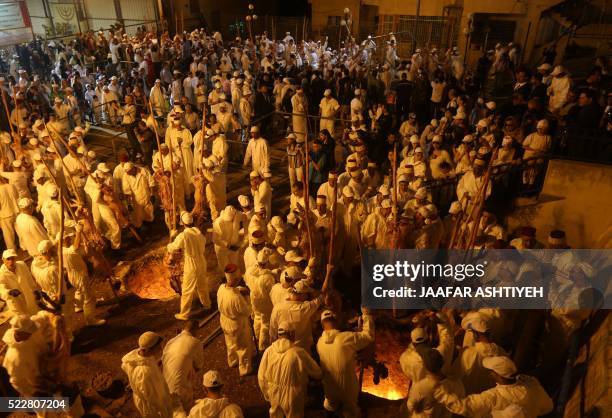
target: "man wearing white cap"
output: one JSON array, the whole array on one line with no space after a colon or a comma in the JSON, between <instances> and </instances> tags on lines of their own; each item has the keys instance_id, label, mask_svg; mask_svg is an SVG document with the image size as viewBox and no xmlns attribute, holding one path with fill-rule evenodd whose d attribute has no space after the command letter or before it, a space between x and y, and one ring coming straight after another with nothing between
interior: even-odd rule
<instances>
[{"instance_id":1,"label":"man wearing white cap","mask_svg":"<svg viewBox=\"0 0 612 418\"><path fill-rule=\"evenodd\" d=\"M181 121L175 116L167 130L165 136L165 142L171 151L180 156L181 163L181 170L182 174L180 177L183 183L183 189L186 194L189 195L193 193L193 187L191 179L194 174L194 156L192 150L193 139L190 131L184 127ZM178 181L178 177L175 175L175 181Z\"/></svg>"},{"instance_id":2,"label":"man wearing white cap","mask_svg":"<svg viewBox=\"0 0 612 418\"><path fill-rule=\"evenodd\" d=\"M108 87L110 85L104 85L102 94L101 98L101 102L103 106L104 112L104 118L106 122L114 126L118 124L118 108L119 98L116 92Z\"/></svg>"},{"instance_id":3,"label":"man wearing white cap","mask_svg":"<svg viewBox=\"0 0 612 418\"><path fill-rule=\"evenodd\" d=\"M219 163L221 173L227 173L228 161L228 151L229 147L225 135L221 134L214 136L212 142L212 146L211 151L212 155L216 158Z\"/></svg>"},{"instance_id":4,"label":"man wearing white cap","mask_svg":"<svg viewBox=\"0 0 612 418\"><path fill-rule=\"evenodd\" d=\"M490 335L490 327L486 317L476 313L469 321L467 332L472 334L475 341L474 345L464 348L459 354L454 364L454 371L456 376L462 380L467 395L481 392L493 387L495 383L487 369L483 367L483 361L486 357L497 356L505 356L506 352L499 346L492 341Z\"/></svg>"},{"instance_id":5,"label":"man wearing white cap","mask_svg":"<svg viewBox=\"0 0 612 418\"><path fill-rule=\"evenodd\" d=\"M2 257L3 264L0 268L0 297L6 302L8 309L12 314L17 315L22 314L33 315L39 310L36 301L35 293L38 289L29 269L23 261L17 261L17 252L13 249L8 249L3 252Z\"/></svg>"},{"instance_id":6,"label":"man wearing white cap","mask_svg":"<svg viewBox=\"0 0 612 418\"><path fill-rule=\"evenodd\" d=\"M307 130L307 118L306 116L308 108L308 102L304 92L303 88L299 87L296 92L291 99L292 111L292 128L295 138L305 139Z\"/></svg>"},{"instance_id":7,"label":"man wearing white cap","mask_svg":"<svg viewBox=\"0 0 612 418\"><path fill-rule=\"evenodd\" d=\"M34 279L42 291L54 300L58 301L58 279L57 246L49 240L45 240L40 242L38 248L41 255L34 257L30 268ZM69 289L65 277L65 275L61 283L63 300L61 304L61 312L65 322L65 327L69 336L72 336L73 318L75 311L75 289L71 285Z\"/></svg>"},{"instance_id":8,"label":"man wearing white cap","mask_svg":"<svg viewBox=\"0 0 612 418\"><path fill-rule=\"evenodd\" d=\"M275 283L275 275L270 269L270 263L269 261L272 250L265 248L258 252L257 257L257 262L249 267L244 274L244 279L246 284L250 291L250 299L253 312L253 324L255 336L258 344L259 351L263 352L270 343L270 335L269 331L270 323L270 318L273 307L270 296L271 290Z\"/></svg>"},{"instance_id":9,"label":"man wearing white cap","mask_svg":"<svg viewBox=\"0 0 612 418\"><path fill-rule=\"evenodd\" d=\"M338 174L334 171L330 171L328 174L328 181L320 186L317 192L317 196L324 196L326 204L328 208L332 208L333 205L337 199L334 199L334 189L336 185L338 180Z\"/></svg>"},{"instance_id":10,"label":"man wearing white cap","mask_svg":"<svg viewBox=\"0 0 612 418\"><path fill-rule=\"evenodd\" d=\"M152 190L155 185L153 178L147 170L141 167L136 166L130 162L124 164L124 175L122 179L122 193L124 194L132 209L131 218L131 222L136 228L140 228L144 221L151 222L154 220L154 208L151 202Z\"/></svg>"},{"instance_id":11,"label":"man wearing white cap","mask_svg":"<svg viewBox=\"0 0 612 418\"><path fill-rule=\"evenodd\" d=\"M251 162L253 171L256 171L261 174L269 170L270 164L270 160L267 140L260 136L259 126L252 126L250 129L251 136L246 149L243 165L246 168Z\"/></svg>"},{"instance_id":12,"label":"man wearing white cap","mask_svg":"<svg viewBox=\"0 0 612 418\"><path fill-rule=\"evenodd\" d=\"M153 108L153 112L159 117L163 116L168 110L168 105L166 99L166 93L165 88L162 87L160 79L156 79L154 85L151 89L149 96L150 103Z\"/></svg>"},{"instance_id":13,"label":"man wearing white cap","mask_svg":"<svg viewBox=\"0 0 612 418\"><path fill-rule=\"evenodd\" d=\"M43 224L48 233L48 237L55 237L60 229L61 205L59 201L59 189L52 183L49 189L49 196L42 204L40 211L43 217Z\"/></svg>"},{"instance_id":14,"label":"man wearing white cap","mask_svg":"<svg viewBox=\"0 0 612 418\"><path fill-rule=\"evenodd\" d=\"M105 324L106 320L96 318L96 300L92 285L92 281L88 272L87 266L81 254L82 228L81 224L76 224L72 220L73 227L68 227L64 235L64 244L62 249L64 268L71 285L75 287L77 304L82 305L85 321L87 325L99 326Z\"/></svg>"},{"instance_id":15,"label":"man wearing white cap","mask_svg":"<svg viewBox=\"0 0 612 418\"><path fill-rule=\"evenodd\" d=\"M0 177L8 179L9 183L14 185L18 191L19 197L24 198L30 198L31 196L29 186L30 173L26 169L24 162L20 159L14 159L11 164L11 171L0 171Z\"/></svg>"},{"instance_id":16,"label":"man wearing white cap","mask_svg":"<svg viewBox=\"0 0 612 418\"><path fill-rule=\"evenodd\" d=\"M0 227L2 230L5 246L9 249L16 249L15 234L15 221L19 211L18 203L19 199L18 191L14 185L8 183L6 179L0 176Z\"/></svg>"},{"instance_id":17,"label":"man wearing white cap","mask_svg":"<svg viewBox=\"0 0 612 418\"><path fill-rule=\"evenodd\" d=\"M63 174L67 178L69 177L73 180L68 180L67 184L68 184L70 190L75 196L78 195L82 201L85 201L85 194L83 189L87 179L87 173L85 170L84 163L81 161L76 152L78 147L77 143L69 143L69 148L71 151L66 154L62 159Z\"/></svg>"},{"instance_id":18,"label":"man wearing white cap","mask_svg":"<svg viewBox=\"0 0 612 418\"><path fill-rule=\"evenodd\" d=\"M376 207L373 212L368 215L361 228L361 234L363 245L372 248L382 249L388 247L389 245L386 238L387 220L391 213L391 202L389 199L385 199L380 203L380 207Z\"/></svg>"},{"instance_id":19,"label":"man wearing white cap","mask_svg":"<svg viewBox=\"0 0 612 418\"><path fill-rule=\"evenodd\" d=\"M409 381L409 387L422 379L426 376L423 360L419 353L429 348L429 346L425 329L418 327L412 330L410 334L411 342L405 351L400 356L399 361L402 371L407 377Z\"/></svg>"},{"instance_id":20,"label":"man wearing white cap","mask_svg":"<svg viewBox=\"0 0 612 418\"><path fill-rule=\"evenodd\" d=\"M364 106L361 95L362 93L361 89L357 88L354 92L355 96L350 103L350 115L351 119L356 118L363 121L363 108Z\"/></svg>"},{"instance_id":21,"label":"man wearing white cap","mask_svg":"<svg viewBox=\"0 0 612 418\"><path fill-rule=\"evenodd\" d=\"M250 309L247 293L247 289L240 286L240 281L241 277L236 264L227 264L224 269L226 280L219 288L217 294L218 309L220 313L220 325L225 337L225 341L227 350L227 358L229 367L238 367L239 375L243 376L251 373L253 368L252 361L253 349L254 349L249 321Z\"/></svg>"},{"instance_id":22,"label":"man wearing white cap","mask_svg":"<svg viewBox=\"0 0 612 418\"><path fill-rule=\"evenodd\" d=\"M217 259L219 269L223 269L229 263L238 264L238 251L241 245L240 228L240 217L236 210L233 206L229 205L222 210L219 217L213 221L213 227L212 238Z\"/></svg>"},{"instance_id":23,"label":"man wearing white cap","mask_svg":"<svg viewBox=\"0 0 612 418\"><path fill-rule=\"evenodd\" d=\"M234 403L230 403L229 399L222 394L223 382L221 375L217 370L208 370L203 377L203 382L205 397L201 399L196 400L195 406L189 411L189 418L208 418L212 417L225 418L243 418L243 413L240 407Z\"/></svg>"},{"instance_id":24,"label":"man wearing white cap","mask_svg":"<svg viewBox=\"0 0 612 418\"><path fill-rule=\"evenodd\" d=\"M222 102L221 95L225 93L223 93L222 85L220 81L215 81L213 85L213 90L209 93L208 98L208 103L211 109L211 113L216 115L219 107L219 103Z\"/></svg>"},{"instance_id":25,"label":"man wearing white cap","mask_svg":"<svg viewBox=\"0 0 612 418\"><path fill-rule=\"evenodd\" d=\"M209 206L211 218L214 221L226 205L226 175L222 170L219 162L215 156L211 155L209 151L204 152L205 157L202 160L202 165L200 169L200 174L205 184L205 193L207 202Z\"/></svg>"},{"instance_id":26,"label":"man wearing white cap","mask_svg":"<svg viewBox=\"0 0 612 418\"><path fill-rule=\"evenodd\" d=\"M48 342L44 340L39 332L36 324L30 317L30 315L15 315L10 322L11 327L5 333L2 340L8 347L2 364L9 376L11 385L18 391L21 396L28 397L34 396L39 390L41 374L41 364L44 355L48 349Z\"/></svg>"},{"instance_id":27,"label":"man wearing white cap","mask_svg":"<svg viewBox=\"0 0 612 418\"><path fill-rule=\"evenodd\" d=\"M326 309L321 316L321 321L323 332L317 343L317 348L323 373L323 387L325 395L324 408L328 411L342 411L342 416L349 417L359 417L359 410L357 402L360 389L356 373L356 353L374 342L374 321L367 309L362 308L363 316L363 326L361 331L341 331L340 324L335 313Z\"/></svg>"},{"instance_id":28,"label":"man wearing white cap","mask_svg":"<svg viewBox=\"0 0 612 418\"><path fill-rule=\"evenodd\" d=\"M270 297L273 307L285 301L289 298L292 287L298 281L305 278L303 273L298 264L305 260L303 257L299 255L296 251L290 250L285 255L285 260L288 266L280 273L279 283L274 284L274 285L270 291Z\"/></svg>"},{"instance_id":29,"label":"man wearing white cap","mask_svg":"<svg viewBox=\"0 0 612 418\"><path fill-rule=\"evenodd\" d=\"M549 128L549 123L547 119L543 119L537 122L536 131L528 135L524 140L522 144L524 151L523 156L523 160L534 159L538 157L542 157L550 150L552 143L552 137L548 134ZM536 179L537 175L542 169L541 165L540 167L527 169L523 171L523 184L532 186ZM537 162L535 161L527 161L528 164L534 164Z\"/></svg>"},{"instance_id":30,"label":"man wearing white cap","mask_svg":"<svg viewBox=\"0 0 612 418\"><path fill-rule=\"evenodd\" d=\"M170 253L182 250L184 260L183 264L182 289L180 307L180 312L174 317L181 320L187 320L193 312L193 301L197 293L201 304L205 309L209 309L211 305L207 275L207 265L205 255L206 240L203 234L197 227L193 226L193 216L188 212L183 212L180 217L181 222L184 226L184 230L177 235L173 242L169 244L167 249Z\"/></svg>"},{"instance_id":31,"label":"man wearing white cap","mask_svg":"<svg viewBox=\"0 0 612 418\"><path fill-rule=\"evenodd\" d=\"M34 207L34 202L28 198L21 198L18 202L18 206L20 211L15 220L15 230L19 239L20 246L23 250L27 251L30 256L38 255L37 247L39 242L48 238L47 232L38 219L32 215Z\"/></svg>"},{"instance_id":32,"label":"man wearing white cap","mask_svg":"<svg viewBox=\"0 0 612 418\"><path fill-rule=\"evenodd\" d=\"M111 187L110 169L103 163L99 163L96 170L92 175L87 177L84 190L91 206L91 212L95 226L105 239L106 238L110 243L112 248L116 250L120 248L121 244L121 228L115 212L107 200L107 194L110 193Z\"/></svg>"},{"instance_id":33,"label":"man wearing white cap","mask_svg":"<svg viewBox=\"0 0 612 418\"><path fill-rule=\"evenodd\" d=\"M203 342L194 335L198 330L198 321L187 321L182 331L175 337L169 340L163 349L162 360L162 365L163 375L171 395L179 398L184 410L187 411L193 406L194 396L194 383L196 375L203 368L204 362L204 353L202 343Z\"/></svg>"},{"instance_id":34,"label":"man wearing white cap","mask_svg":"<svg viewBox=\"0 0 612 418\"><path fill-rule=\"evenodd\" d=\"M548 107L549 111L555 114L559 112L567 102L569 92L571 87L572 81L563 66L559 65L553 69L551 75L552 77L550 85L547 90L547 93L549 97Z\"/></svg>"},{"instance_id":35,"label":"man wearing white cap","mask_svg":"<svg viewBox=\"0 0 612 418\"><path fill-rule=\"evenodd\" d=\"M133 393L133 400L136 408L142 417L172 418L173 414L173 403L171 395L161 370L158 364L161 351L161 345L162 337L155 332L147 331L138 338L138 347L122 357L121 369L127 374L129 383Z\"/></svg>"},{"instance_id":36,"label":"man wearing white cap","mask_svg":"<svg viewBox=\"0 0 612 418\"><path fill-rule=\"evenodd\" d=\"M269 414L271 418L284 417L303 417L309 378L320 380L323 372L307 351L296 342L296 328L293 322L283 321L278 324L278 339L264 352L258 372L258 383L264 397L270 404Z\"/></svg>"},{"instance_id":37,"label":"man wearing white cap","mask_svg":"<svg viewBox=\"0 0 612 418\"><path fill-rule=\"evenodd\" d=\"M302 183L304 169L305 157L303 143L304 145L304 138L292 133L287 134L287 145L286 149L287 153L288 169L291 189L298 182Z\"/></svg>"},{"instance_id":38,"label":"man wearing white cap","mask_svg":"<svg viewBox=\"0 0 612 418\"><path fill-rule=\"evenodd\" d=\"M152 160L152 168L155 173L160 173L160 175L166 175L170 178L170 172L172 169L172 176L174 179L174 199L178 210L186 210L185 197L182 163L179 153L171 152L168 146L164 143L162 143L159 151L154 154ZM163 166L163 174L162 171L162 164Z\"/></svg>"},{"instance_id":39,"label":"man wearing white cap","mask_svg":"<svg viewBox=\"0 0 612 418\"><path fill-rule=\"evenodd\" d=\"M428 198L428 190L424 187L419 187L416 191L413 199L408 200L404 206L404 210L407 210L413 212L417 212L420 208L432 203Z\"/></svg>"},{"instance_id":40,"label":"man wearing white cap","mask_svg":"<svg viewBox=\"0 0 612 418\"><path fill-rule=\"evenodd\" d=\"M174 105L181 103L181 99L183 95L183 86L181 74L179 70L173 70L173 80L170 86L170 104Z\"/></svg>"},{"instance_id":41,"label":"man wearing white cap","mask_svg":"<svg viewBox=\"0 0 612 418\"><path fill-rule=\"evenodd\" d=\"M306 205L305 198L305 192L303 184L300 182L296 182L292 188L292 192L290 196L290 210L300 212L304 210ZM313 208L315 205L315 201L312 196L308 196L309 204L309 208Z\"/></svg>"},{"instance_id":42,"label":"man wearing white cap","mask_svg":"<svg viewBox=\"0 0 612 418\"><path fill-rule=\"evenodd\" d=\"M247 230L251 219L254 214L254 209L248 196L244 195L239 195L237 199L240 207L240 211L239 214L240 220L241 234L244 238L244 245L248 245L248 235Z\"/></svg>"},{"instance_id":43,"label":"man wearing white cap","mask_svg":"<svg viewBox=\"0 0 612 418\"><path fill-rule=\"evenodd\" d=\"M246 137L246 130L250 128L251 123L254 113L251 99L252 95L252 90L250 86L247 85L242 88L242 94L238 106L240 117L240 121L242 126L243 132L243 141Z\"/></svg>"},{"instance_id":44,"label":"man wearing white cap","mask_svg":"<svg viewBox=\"0 0 612 418\"><path fill-rule=\"evenodd\" d=\"M264 232L264 234L267 234L267 211L265 207L260 203L255 206L254 210L254 214L249 223L248 230L248 234L252 234L253 232L258 230Z\"/></svg>"},{"instance_id":45,"label":"man wearing white cap","mask_svg":"<svg viewBox=\"0 0 612 418\"><path fill-rule=\"evenodd\" d=\"M415 240L415 249L423 249L427 248L436 249L440 248L440 244L444 235L444 231L442 222L438 215L438 212L436 206L430 203L420 207L418 210L418 214L422 217L423 225L419 232L418 230Z\"/></svg>"},{"instance_id":46,"label":"man wearing white cap","mask_svg":"<svg viewBox=\"0 0 612 418\"><path fill-rule=\"evenodd\" d=\"M255 207L261 205L265 207L266 211L266 220L270 219L272 211L272 188L270 183L271 179L271 172L268 170L266 170L257 177L252 179L253 183L252 184L253 202ZM256 189L253 189L253 185L256 185Z\"/></svg>"},{"instance_id":47,"label":"man wearing white cap","mask_svg":"<svg viewBox=\"0 0 612 418\"><path fill-rule=\"evenodd\" d=\"M70 126L69 113L71 110L71 106L63 101L60 97L56 97L53 104L52 109L60 128L59 133L67 134L70 130Z\"/></svg>"},{"instance_id":48,"label":"man wearing white cap","mask_svg":"<svg viewBox=\"0 0 612 418\"><path fill-rule=\"evenodd\" d=\"M553 410L553 402L536 378L527 375L517 374L516 366L511 359L505 356L493 356L482 359L483 367L489 370L496 383L496 386L483 392L470 395L460 400L456 395L442 392L446 408L455 414L466 416L491 416L493 411L503 410L511 405L516 405L522 408L527 417L536 417L545 415Z\"/></svg>"},{"instance_id":49,"label":"man wearing white cap","mask_svg":"<svg viewBox=\"0 0 612 418\"><path fill-rule=\"evenodd\" d=\"M249 233L247 228L245 229L246 239L248 245L245 249L242 258L244 267L244 271L248 271L250 267L251 267L257 264L257 256L260 251L265 247L266 242L266 238L265 231L261 230L256 230Z\"/></svg>"},{"instance_id":50,"label":"man wearing white cap","mask_svg":"<svg viewBox=\"0 0 612 418\"><path fill-rule=\"evenodd\" d=\"M319 105L319 116L321 117L319 130L321 131L327 129L329 133L333 136L334 135L335 119L340 108L338 101L333 97L330 89L326 89L324 92L324 96Z\"/></svg>"},{"instance_id":51,"label":"man wearing white cap","mask_svg":"<svg viewBox=\"0 0 612 418\"><path fill-rule=\"evenodd\" d=\"M278 336L279 325L283 322L289 322L295 330L295 344L309 351L313 345L312 328L312 319L323 302L323 295L311 298L314 289L311 288L306 280L303 279L296 282L290 291L289 298L285 301L280 303L273 308L270 324L270 332L271 340L275 341Z\"/></svg>"},{"instance_id":52,"label":"man wearing white cap","mask_svg":"<svg viewBox=\"0 0 612 418\"><path fill-rule=\"evenodd\" d=\"M492 191L492 181L489 179L487 184L484 184L485 180L485 175L486 161L482 159L476 158L473 164L473 168L465 173L458 182L457 189L457 196L459 201L464 209L470 209L481 190L484 186L485 199L489 197Z\"/></svg>"},{"instance_id":53,"label":"man wearing white cap","mask_svg":"<svg viewBox=\"0 0 612 418\"><path fill-rule=\"evenodd\" d=\"M216 134L212 129L204 126L193 136L193 143L194 169L196 170L201 168L202 162L202 158L204 155L204 149L211 149L211 141L215 138Z\"/></svg>"}]
</instances>

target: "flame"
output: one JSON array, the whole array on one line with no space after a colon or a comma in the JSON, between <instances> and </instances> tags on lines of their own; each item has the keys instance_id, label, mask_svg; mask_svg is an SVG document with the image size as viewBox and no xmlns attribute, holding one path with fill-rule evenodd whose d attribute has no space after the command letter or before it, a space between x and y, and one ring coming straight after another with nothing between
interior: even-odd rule
<instances>
[{"instance_id":1,"label":"flame","mask_svg":"<svg viewBox=\"0 0 612 418\"><path fill-rule=\"evenodd\" d=\"M373 372L372 368L365 369L362 389L363 391L378 397L391 400L397 400L407 398L408 380L401 369L399 362L399 358L405 348L403 344L399 341L399 337L398 333L387 330L381 330L376 332L375 342L376 346L376 356L377 360L383 362L388 369L388 377L385 379L381 379L378 385L374 384L373 379Z\"/></svg>"},{"instance_id":2,"label":"flame","mask_svg":"<svg viewBox=\"0 0 612 418\"><path fill-rule=\"evenodd\" d=\"M378 385L371 384L373 385L366 387L362 388L364 392L371 394L378 397L390 400L397 400L404 399L406 396L399 390L392 385L388 385L381 383Z\"/></svg>"}]
</instances>

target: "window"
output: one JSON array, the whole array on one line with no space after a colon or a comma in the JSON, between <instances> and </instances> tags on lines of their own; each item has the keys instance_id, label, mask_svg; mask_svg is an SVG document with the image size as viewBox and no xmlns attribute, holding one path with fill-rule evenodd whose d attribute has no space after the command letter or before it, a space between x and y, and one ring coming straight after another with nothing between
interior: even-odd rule
<instances>
[{"instance_id":1,"label":"window","mask_svg":"<svg viewBox=\"0 0 612 418\"><path fill-rule=\"evenodd\" d=\"M499 43L506 43L514 41L514 36L516 28L516 22L513 20L494 19L485 14L476 14L474 18L473 29L470 40L470 44L475 44L483 46L486 40L488 47Z\"/></svg>"}]
</instances>

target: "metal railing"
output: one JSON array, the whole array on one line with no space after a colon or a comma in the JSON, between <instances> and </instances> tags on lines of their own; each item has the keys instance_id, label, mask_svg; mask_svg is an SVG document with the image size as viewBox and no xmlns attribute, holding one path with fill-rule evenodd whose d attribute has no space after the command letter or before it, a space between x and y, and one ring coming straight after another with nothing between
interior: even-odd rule
<instances>
[{"instance_id":1,"label":"metal railing","mask_svg":"<svg viewBox=\"0 0 612 418\"><path fill-rule=\"evenodd\" d=\"M555 158L559 158L580 161L608 164L612 164L612 132L607 132L603 129L581 130L568 128L564 128L560 132L553 144L552 154Z\"/></svg>"}]
</instances>

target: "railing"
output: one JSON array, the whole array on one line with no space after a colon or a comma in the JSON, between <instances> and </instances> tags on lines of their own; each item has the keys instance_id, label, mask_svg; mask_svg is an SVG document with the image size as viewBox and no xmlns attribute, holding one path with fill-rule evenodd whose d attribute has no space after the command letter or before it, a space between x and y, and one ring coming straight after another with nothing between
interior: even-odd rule
<instances>
[{"instance_id":1,"label":"railing","mask_svg":"<svg viewBox=\"0 0 612 418\"><path fill-rule=\"evenodd\" d=\"M608 164L612 164L612 133L600 129L586 130L579 130L564 128L559 134L553 144L552 157L581 161Z\"/></svg>"},{"instance_id":2,"label":"railing","mask_svg":"<svg viewBox=\"0 0 612 418\"><path fill-rule=\"evenodd\" d=\"M521 196L534 196L539 194L543 187L549 159L549 155L523 160L517 163L502 164L494 166L491 173L492 191L489 200L501 203L502 207L514 198ZM445 212L453 201L457 200L456 187L463 174L451 178L427 180L424 185L431 194L432 201L441 211Z\"/></svg>"}]
</instances>

